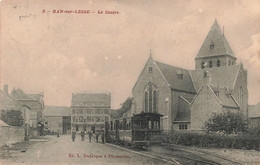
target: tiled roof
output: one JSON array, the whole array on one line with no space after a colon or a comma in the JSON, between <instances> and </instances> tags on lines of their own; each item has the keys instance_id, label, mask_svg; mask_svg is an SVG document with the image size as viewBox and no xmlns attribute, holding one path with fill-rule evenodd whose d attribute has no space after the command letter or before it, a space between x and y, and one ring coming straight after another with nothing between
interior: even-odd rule
<instances>
[{"instance_id":1,"label":"tiled roof","mask_svg":"<svg viewBox=\"0 0 260 165\"><path fill-rule=\"evenodd\" d=\"M232 56L234 56L233 52L226 39L224 35L222 34L221 29L217 21L215 19L215 21L207 35L205 40L200 49L196 57L196 58L203 57L218 55L223 54L228 54ZM214 44L214 48L212 48L211 50L210 45Z\"/></svg>"},{"instance_id":2,"label":"tiled roof","mask_svg":"<svg viewBox=\"0 0 260 165\"><path fill-rule=\"evenodd\" d=\"M25 93L23 90L19 89L14 89L11 94L12 96L19 100L37 100L37 99Z\"/></svg>"},{"instance_id":3,"label":"tiled roof","mask_svg":"<svg viewBox=\"0 0 260 165\"><path fill-rule=\"evenodd\" d=\"M229 89L233 89L234 83L235 83L238 71L239 71L240 65L233 65L231 66L226 66L218 67L203 69L194 70L190 71L190 73L196 89L198 91L205 81L204 72L206 71L209 73L210 77L210 84L215 85L213 86L218 86L223 88L226 87Z\"/></svg>"},{"instance_id":4,"label":"tiled roof","mask_svg":"<svg viewBox=\"0 0 260 165\"><path fill-rule=\"evenodd\" d=\"M45 106L45 109L43 111L43 116L71 116L71 112L70 108L63 106Z\"/></svg>"},{"instance_id":5,"label":"tiled roof","mask_svg":"<svg viewBox=\"0 0 260 165\"><path fill-rule=\"evenodd\" d=\"M258 104L254 105L249 105L248 114L248 116L249 118L260 117L260 101Z\"/></svg>"},{"instance_id":6,"label":"tiled roof","mask_svg":"<svg viewBox=\"0 0 260 165\"><path fill-rule=\"evenodd\" d=\"M106 101L110 99L110 94L108 93L95 93L91 94L87 93L76 93L78 94L74 94L72 97L72 101Z\"/></svg>"},{"instance_id":7,"label":"tiled roof","mask_svg":"<svg viewBox=\"0 0 260 165\"><path fill-rule=\"evenodd\" d=\"M188 121L189 123L190 119L190 115L191 113L189 103L186 101L189 100L183 97L179 97L178 102L179 102L178 107L179 105L177 114L174 120L175 121L179 122L182 121Z\"/></svg>"},{"instance_id":8,"label":"tiled roof","mask_svg":"<svg viewBox=\"0 0 260 165\"><path fill-rule=\"evenodd\" d=\"M160 70L167 81L170 85L172 89L180 90L194 93L196 92L192 82L192 80L188 70L173 66L156 61L155 61ZM183 79L179 78L178 74L183 74Z\"/></svg>"},{"instance_id":9,"label":"tiled roof","mask_svg":"<svg viewBox=\"0 0 260 165\"><path fill-rule=\"evenodd\" d=\"M219 100L220 100L222 105L225 106L236 108L240 108L239 107L236 103L234 99L231 94L227 89L223 88L214 89L214 87L212 87L210 88L214 91L218 90L216 91L219 91L219 95L217 96Z\"/></svg>"}]
</instances>

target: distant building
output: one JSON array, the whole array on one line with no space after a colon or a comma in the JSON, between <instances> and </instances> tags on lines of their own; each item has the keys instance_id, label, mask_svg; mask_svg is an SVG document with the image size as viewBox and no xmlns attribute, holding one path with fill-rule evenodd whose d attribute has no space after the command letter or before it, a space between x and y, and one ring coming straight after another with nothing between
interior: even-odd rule
<instances>
[{"instance_id":1,"label":"distant building","mask_svg":"<svg viewBox=\"0 0 260 165\"><path fill-rule=\"evenodd\" d=\"M63 134L70 133L71 127L71 112L70 108L62 106L45 106L45 108L43 112L44 123L45 125L45 130L49 131L50 132L58 132Z\"/></svg>"},{"instance_id":2,"label":"distant building","mask_svg":"<svg viewBox=\"0 0 260 165\"><path fill-rule=\"evenodd\" d=\"M256 128L256 127L260 128L260 102L257 103L259 104L253 105L249 105L248 115L250 123L250 127L252 128Z\"/></svg>"},{"instance_id":3,"label":"distant building","mask_svg":"<svg viewBox=\"0 0 260 165\"><path fill-rule=\"evenodd\" d=\"M1 124L0 135L0 145L2 145L8 143L13 143L22 141L30 135L30 125L31 121L30 116L30 107L22 103L8 94L8 87L6 84L4 87L4 91L0 90L0 126ZM15 126L9 125L3 121L1 119L6 119L2 114L6 113L8 111L12 111L10 110L20 111L22 116L23 121L22 122L20 126ZM8 118L7 120L12 123L12 121L8 120L11 118Z\"/></svg>"},{"instance_id":4,"label":"distant building","mask_svg":"<svg viewBox=\"0 0 260 165\"><path fill-rule=\"evenodd\" d=\"M31 123L33 130L33 136L38 136L43 130L43 128L41 127L43 119L42 116L42 112L44 108L44 102L43 97L44 97L43 93L37 94L26 94L23 90L19 89L13 89L11 93L11 96L15 98L21 102L22 104L26 105L31 108L30 113Z\"/></svg>"},{"instance_id":5,"label":"distant building","mask_svg":"<svg viewBox=\"0 0 260 165\"><path fill-rule=\"evenodd\" d=\"M135 84L132 90L133 98L133 103L131 111L131 115L143 112L154 112L162 114L161 123L161 130L177 130L181 131L186 130L203 130L204 124L210 117L217 113L232 112L247 115L248 111L247 71L243 67L242 63L237 65L236 62L236 58L220 28L216 20L210 30L195 59L195 70L189 70L174 66L169 65L155 60L150 56Z\"/></svg>"},{"instance_id":6,"label":"distant building","mask_svg":"<svg viewBox=\"0 0 260 165\"><path fill-rule=\"evenodd\" d=\"M104 126L104 122L110 120L111 98L111 94L103 93L96 93L92 94L88 93L80 93L76 94L72 94L71 106L72 112L71 128L77 131L85 130L91 130L94 132L97 130L101 130Z\"/></svg>"}]
</instances>

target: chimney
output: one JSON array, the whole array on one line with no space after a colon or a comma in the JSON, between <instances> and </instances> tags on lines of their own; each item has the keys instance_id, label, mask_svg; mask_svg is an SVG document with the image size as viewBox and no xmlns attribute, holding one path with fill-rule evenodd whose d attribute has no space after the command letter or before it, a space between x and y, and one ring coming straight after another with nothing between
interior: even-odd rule
<instances>
[{"instance_id":1,"label":"chimney","mask_svg":"<svg viewBox=\"0 0 260 165\"><path fill-rule=\"evenodd\" d=\"M4 91L7 95L8 93L8 85L6 83L3 88Z\"/></svg>"}]
</instances>

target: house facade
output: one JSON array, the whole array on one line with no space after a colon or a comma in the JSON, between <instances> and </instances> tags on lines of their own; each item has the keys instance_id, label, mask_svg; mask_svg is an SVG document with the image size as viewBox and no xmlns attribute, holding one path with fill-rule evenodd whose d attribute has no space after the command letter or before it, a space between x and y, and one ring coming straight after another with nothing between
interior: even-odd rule
<instances>
[{"instance_id":1,"label":"house facade","mask_svg":"<svg viewBox=\"0 0 260 165\"><path fill-rule=\"evenodd\" d=\"M131 111L131 115L143 112L155 112L164 115L161 119L161 129L166 130L203 130L204 124L214 113L228 112L241 113L247 116L248 110L247 72L243 67L242 63L236 65L236 58L220 28L216 20L210 30L195 59L195 70L189 70L162 63L153 59L151 54L132 90L133 98L133 105Z\"/></svg>"},{"instance_id":2,"label":"house facade","mask_svg":"<svg viewBox=\"0 0 260 165\"><path fill-rule=\"evenodd\" d=\"M79 93L75 94L72 94L71 107L72 112L71 119L71 129L77 131L88 131L92 130L94 132L98 131L103 129L105 120L106 121L110 121L111 100L111 94L109 93Z\"/></svg>"},{"instance_id":3,"label":"house facade","mask_svg":"<svg viewBox=\"0 0 260 165\"><path fill-rule=\"evenodd\" d=\"M43 114L45 129L49 132L53 132L57 133L58 132L61 134L66 134L71 132L71 110L69 107L59 106L45 106L45 108L43 112Z\"/></svg>"}]
</instances>

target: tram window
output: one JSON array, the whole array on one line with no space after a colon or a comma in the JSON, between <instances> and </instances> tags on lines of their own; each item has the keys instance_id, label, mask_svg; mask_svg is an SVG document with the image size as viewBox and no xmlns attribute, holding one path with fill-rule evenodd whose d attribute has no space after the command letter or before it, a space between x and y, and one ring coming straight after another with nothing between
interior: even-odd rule
<instances>
[{"instance_id":1,"label":"tram window","mask_svg":"<svg viewBox=\"0 0 260 165\"><path fill-rule=\"evenodd\" d=\"M152 129L152 121L148 121L148 129Z\"/></svg>"}]
</instances>

